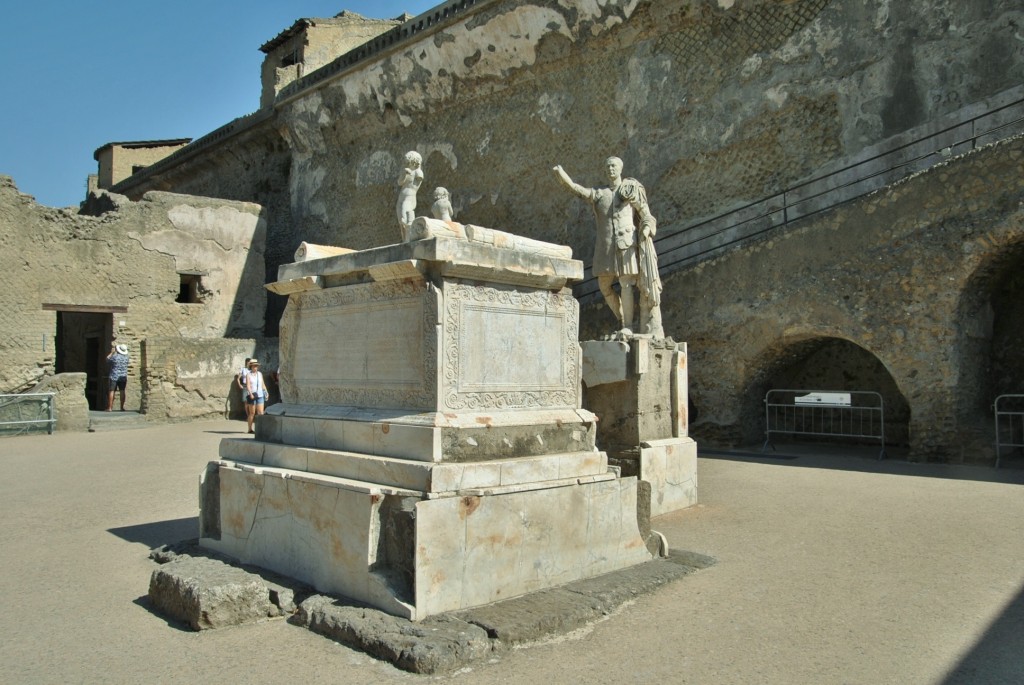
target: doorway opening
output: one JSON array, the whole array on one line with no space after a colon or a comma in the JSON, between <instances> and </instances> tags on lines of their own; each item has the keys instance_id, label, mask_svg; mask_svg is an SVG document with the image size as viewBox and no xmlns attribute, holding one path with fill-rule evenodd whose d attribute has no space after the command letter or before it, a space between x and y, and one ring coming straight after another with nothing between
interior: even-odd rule
<instances>
[{"instance_id":1,"label":"doorway opening","mask_svg":"<svg viewBox=\"0 0 1024 685\"><path fill-rule=\"evenodd\" d=\"M110 351L113 340L113 312L89 312L57 310L55 372L60 373L78 372L86 374L86 396L90 410L105 410L107 406L106 358Z\"/></svg>"}]
</instances>

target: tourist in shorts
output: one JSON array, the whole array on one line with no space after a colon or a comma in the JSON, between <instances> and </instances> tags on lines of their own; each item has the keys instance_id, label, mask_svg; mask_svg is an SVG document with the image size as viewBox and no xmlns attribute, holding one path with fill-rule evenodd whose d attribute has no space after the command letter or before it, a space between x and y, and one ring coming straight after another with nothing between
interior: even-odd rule
<instances>
[{"instance_id":1,"label":"tourist in shorts","mask_svg":"<svg viewBox=\"0 0 1024 685\"><path fill-rule=\"evenodd\" d=\"M107 358L108 370L108 406L105 410L109 412L113 410L115 391L119 391L120 399L120 411L125 411L125 394L129 361L127 345L117 344L111 351Z\"/></svg>"},{"instance_id":2,"label":"tourist in shorts","mask_svg":"<svg viewBox=\"0 0 1024 685\"><path fill-rule=\"evenodd\" d=\"M245 377L245 396L248 433L253 434L255 415L264 415L265 391L266 385L259 363L255 358L248 361L249 367L248 372Z\"/></svg>"}]
</instances>

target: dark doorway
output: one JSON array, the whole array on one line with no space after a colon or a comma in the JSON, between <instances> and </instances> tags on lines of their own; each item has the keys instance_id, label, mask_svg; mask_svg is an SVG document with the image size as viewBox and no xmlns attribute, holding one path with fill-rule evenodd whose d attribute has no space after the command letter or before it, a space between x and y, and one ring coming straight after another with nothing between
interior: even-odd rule
<instances>
[{"instance_id":1,"label":"dark doorway","mask_svg":"<svg viewBox=\"0 0 1024 685\"><path fill-rule=\"evenodd\" d=\"M57 311L55 371L59 373L81 372L86 374L86 396L90 410L103 410L107 408L106 358L110 351L113 339L113 313Z\"/></svg>"}]
</instances>

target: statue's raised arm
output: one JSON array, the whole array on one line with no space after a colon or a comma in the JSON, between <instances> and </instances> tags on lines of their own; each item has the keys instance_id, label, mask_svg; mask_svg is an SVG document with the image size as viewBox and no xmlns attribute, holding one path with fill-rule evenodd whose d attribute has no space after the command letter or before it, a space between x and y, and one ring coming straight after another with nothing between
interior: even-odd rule
<instances>
[{"instance_id":1,"label":"statue's raised arm","mask_svg":"<svg viewBox=\"0 0 1024 685\"><path fill-rule=\"evenodd\" d=\"M585 198L589 198L591 194L590 190L574 182L563 168L561 165L556 165L553 170L562 184L578 196Z\"/></svg>"}]
</instances>

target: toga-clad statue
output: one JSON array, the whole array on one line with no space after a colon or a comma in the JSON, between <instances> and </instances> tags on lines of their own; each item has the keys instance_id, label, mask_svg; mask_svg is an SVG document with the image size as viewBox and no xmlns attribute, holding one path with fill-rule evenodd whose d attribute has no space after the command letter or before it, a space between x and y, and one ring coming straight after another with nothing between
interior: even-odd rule
<instances>
[{"instance_id":1,"label":"toga-clad statue","mask_svg":"<svg viewBox=\"0 0 1024 685\"><path fill-rule=\"evenodd\" d=\"M620 329L614 337L623 338L634 334L632 329L636 296L635 291L639 290L640 319L638 333L664 338L660 308L661 284L653 241L656 230L656 221L650 211L644 187L635 178L622 179L623 160L610 156L604 163L608 186L588 189L574 182L559 164L553 169L562 183L578 196L592 203L597 224L592 269L606 302L618 320ZM616 293L612 286L618 280L620 292Z\"/></svg>"}]
</instances>

